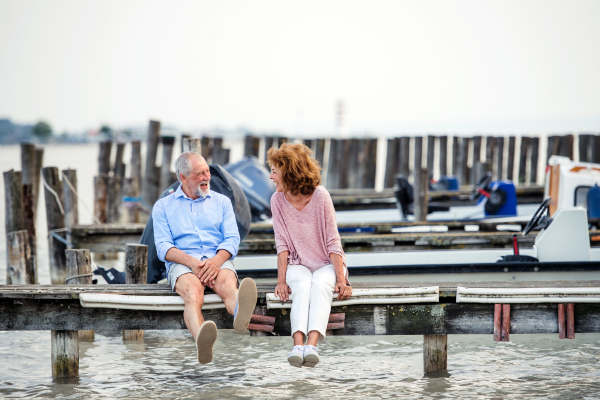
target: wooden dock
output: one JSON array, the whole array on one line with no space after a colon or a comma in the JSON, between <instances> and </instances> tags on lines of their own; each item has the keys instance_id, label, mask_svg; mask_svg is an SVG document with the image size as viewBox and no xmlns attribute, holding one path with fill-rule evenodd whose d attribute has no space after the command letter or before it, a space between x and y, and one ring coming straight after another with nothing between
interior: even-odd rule
<instances>
[{"instance_id":1,"label":"wooden dock","mask_svg":"<svg viewBox=\"0 0 600 400\"><path fill-rule=\"evenodd\" d=\"M402 284L388 283L355 284L354 289L439 286L439 303L379 304L348 305L332 308L332 313L345 313L343 328L331 332L335 335L424 335L424 371L429 372L447 369L447 334L489 334L491 342L497 335L499 323L498 304L466 303L457 301L457 287L501 289L499 288L590 288L597 291L600 287L600 281L560 281L556 282L430 282ZM78 297L83 293L104 293L151 296L176 296L167 285L143 285L0 285L0 330L8 331L29 330L51 330L54 336L70 336L70 340L75 342L74 351L78 351L77 336L69 333L78 330L101 329L107 330L144 329L157 330L186 329L182 311L154 311L99 308L83 308ZM578 333L600 332L600 304L597 297L586 302L572 303L566 305L553 303L529 303L502 305L506 341L510 334L557 334L565 336L565 309L567 309L567 327L572 338ZM266 309L266 294L274 292L274 285L258 285L258 311L263 310L262 314L274 318L273 335L290 335L289 310L278 308ZM205 319L214 321L219 329L231 329L233 319L223 308L203 311Z\"/></svg>"}]
</instances>

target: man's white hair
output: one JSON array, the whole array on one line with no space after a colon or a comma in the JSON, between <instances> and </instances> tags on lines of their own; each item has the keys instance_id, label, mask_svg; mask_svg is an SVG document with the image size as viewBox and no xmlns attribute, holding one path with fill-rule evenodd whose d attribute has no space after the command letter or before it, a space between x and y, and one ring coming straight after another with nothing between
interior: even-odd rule
<instances>
[{"instance_id":1,"label":"man's white hair","mask_svg":"<svg viewBox=\"0 0 600 400\"><path fill-rule=\"evenodd\" d=\"M188 151L183 153L176 159L175 164L177 178L181 184L180 174L189 177L192 170L192 166L191 161L193 157L202 161L205 159L201 155L192 151Z\"/></svg>"}]
</instances>

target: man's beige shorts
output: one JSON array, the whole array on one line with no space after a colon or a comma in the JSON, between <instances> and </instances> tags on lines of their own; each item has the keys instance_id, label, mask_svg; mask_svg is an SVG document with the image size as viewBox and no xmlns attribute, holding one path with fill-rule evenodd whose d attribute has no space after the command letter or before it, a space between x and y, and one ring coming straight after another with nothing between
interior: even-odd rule
<instances>
[{"instance_id":1,"label":"man's beige shorts","mask_svg":"<svg viewBox=\"0 0 600 400\"><path fill-rule=\"evenodd\" d=\"M188 267L184 265L180 264L172 264L169 270L168 274L167 279L171 287L173 292L175 292L175 287L177 279L182 275L188 273L193 273L193 271ZM226 260L219 269L227 269L232 270L235 274L237 279L237 273L234 266L233 262L230 260Z\"/></svg>"}]
</instances>

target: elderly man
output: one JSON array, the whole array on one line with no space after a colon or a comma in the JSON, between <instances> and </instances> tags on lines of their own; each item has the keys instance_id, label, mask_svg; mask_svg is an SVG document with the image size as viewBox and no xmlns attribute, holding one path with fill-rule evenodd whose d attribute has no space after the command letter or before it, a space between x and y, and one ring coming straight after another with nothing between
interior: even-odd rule
<instances>
[{"instance_id":1,"label":"elderly man","mask_svg":"<svg viewBox=\"0 0 600 400\"><path fill-rule=\"evenodd\" d=\"M225 196L210 190L210 169L203 157L194 152L185 152L176 159L175 166L180 185L175 192L157 201L153 208L154 234L158 258L166 262L167 278L174 292L178 293L184 300L184 320L192 336L196 341L199 362L203 364L212 362L212 348L217 336L217 327L213 321L204 321L201 311L204 300L205 286L209 287L223 299L227 311L234 316L234 329L240 333L246 332L257 298L255 281L246 277L238 287L237 273L231 260L237 255L240 239L231 201Z\"/></svg>"}]
</instances>

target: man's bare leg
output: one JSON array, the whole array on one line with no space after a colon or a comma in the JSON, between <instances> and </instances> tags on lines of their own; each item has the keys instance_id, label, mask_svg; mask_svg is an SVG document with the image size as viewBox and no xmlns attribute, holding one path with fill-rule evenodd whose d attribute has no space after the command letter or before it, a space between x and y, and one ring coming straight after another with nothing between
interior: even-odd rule
<instances>
[{"instance_id":1,"label":"man's bare leg","mask_svg":"<svg viewBox=\"0 0 600 400\"><path fill-rule=\"evenodd\" d=\"M204 288L197 276L191 273L181 275L177 280L175 290L184 300L184 320L197 345L197 351L198 361L203 364L211 362L213 357L212 349L217 337L217 328L213 321L204 321L201 311L204 299Z\"/></svg>"},{"instance_id":2,"label":"man's bare leg","mask_svg":"<svg viewBox=\"0 0 600 400\"><path fill-rule=\"evenodd\" d=\"M247 328L253 311L256 305L256 286L253 280L248 278L243 280L238 291L237 286L237 279L235 273L228 269L221 269L214 284L213 289L224 301L227 311L234 316L234 329L241 334L247 332ZM236 305L238 308L236 316ZM240 301L238 305L238 296Z\"/></svg>"}]
</instances>

